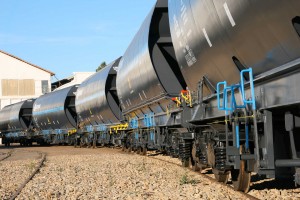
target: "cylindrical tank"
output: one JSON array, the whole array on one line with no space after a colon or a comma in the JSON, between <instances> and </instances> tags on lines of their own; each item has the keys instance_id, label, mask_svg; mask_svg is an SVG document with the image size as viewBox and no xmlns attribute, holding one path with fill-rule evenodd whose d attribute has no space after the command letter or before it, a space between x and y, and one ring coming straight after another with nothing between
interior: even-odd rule
<instances>
[{"instance_id":1,"label":"cylindrical tank","mask_svg":"<svg viewBox=\"0 0 300 200\"><path fill-rule=\"evenodd\" d=\"M75 103L78 116L78 122L81 127L87 125L109 124L114 123L118 123L122 118L122 113L119 105L119 101L117 96L116 85L116 80L118 68L119 63L121 58L119 58L113 62L90 77L85 80L79 87L77 91L76 99Z\"/></svg>"},{"instance_id":2,"label":"cylindrical tank","mask_svg":"<svg viewBox=\"0 0 300 200\"><path fill-rule=\"evenodd\" d=\"M252 67L255 75L280 66L288 62L300 57L299 22L299 15L300 1L295 0L287 1L276 0L272 1L246 0L180 0L169 0L169 9L171 33L176 55L178 61L187 84L190 89L195 90L198 82L204 75L214 85L220 81L226 80L230 83L236 83L239 79L239 72L245 68Z\"/></svg>"},{"instance_id":3,"label":"cylindrical tank","mask_svg":"<svg viewBox=\"0 0 300 200\"><path fill-rule=\"evenodd\" d=\"M36 127L42 130L62 129L63 130L69 129L76 128L77 122L77 118L75 106L75 94L78 87L77 85L54 91L50 93L44 95L38 98L35 102L33 106L33 110L32 114Z\"/></svg>"},{"instance_id":4,"label":"cylindrical tank","mask_svg":"<svg viewBox=\"0 0 300 200\"><path fill-rule=\"evenodd\" d=\"M117 79L117 85L118 95L124 112L130 112L136 108L152 102L166 96L175 96L179 94L182 89L186 86L175 57L175 53L173 47L170 35L168 16L167 0L158 0L156 4L146 18L141 27L123 56L119 66L119 71ZM156 106L152 108L154 112L161 112L160 106Z\"/></svg>"},{"instance_id":5,"label":"cylindrical tank","mask_svg":"<svg viewBox=\"0 0 300 200\"><path fill-rule=\"evenodd\" d=\"M35 99L30 99L10 105L4 107L0 112L0 131L3 132L8 132L26 131L31 128L32 124L32 110Z\"/></svg>"}]
</instances>

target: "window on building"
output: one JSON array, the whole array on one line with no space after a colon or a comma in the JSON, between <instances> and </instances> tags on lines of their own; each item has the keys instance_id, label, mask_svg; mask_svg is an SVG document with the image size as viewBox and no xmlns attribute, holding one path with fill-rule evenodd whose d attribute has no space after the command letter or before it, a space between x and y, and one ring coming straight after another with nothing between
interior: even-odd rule
<instances>
[{"instance_id":1,"label":"window on building","mask_svg":"<svg viewBox=\"0 0 300 200\"><path fill-rule=\"evenodd\" d=\"M42 93L44 94L49 92L48 81L49 80L42 80L41 84L42 82Z\"/></svg>"},{"instance_id":2,"label":"window on building","mask_svg":"<svg viewBox=\"0 0 300 200\"><path fill-rule=\"evenodd\" d=\"M2 82L2 95L5 96L26 96L35 95L35 83L33 79L3 79Z\"/></svg>"}]
</instances>

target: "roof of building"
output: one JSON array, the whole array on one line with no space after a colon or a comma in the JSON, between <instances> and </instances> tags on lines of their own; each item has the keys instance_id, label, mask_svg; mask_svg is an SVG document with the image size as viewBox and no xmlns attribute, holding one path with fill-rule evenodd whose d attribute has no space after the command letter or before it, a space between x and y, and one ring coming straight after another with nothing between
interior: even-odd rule
<instances>
[{"instance_id":1,"label":"roof of building","mask_svg":"<svg viewBox=\"0 0 300 200\"><path fill-rule=\"evenodd\" d=\"M57 82L51 82L52 90L61 89L74 85L80 84L93 74L97 72L73 72L73 75L70 76L66 78L59 80L55 81Z\"/></svg>"},{"instance_id":2,"label":"roof of building","mask_svg":"<svg viewBox=\"0 0 300 200\"><path fill-rule=\"evenodd\" d=\"M22 59L8 53L1 50L0 51L0 52L16 59L20 61L30 65L34 67L49 73L50 73L52 77L54 75L56 74L52 72L43 68L28 62Z\"/></svg>"}]
</instances>

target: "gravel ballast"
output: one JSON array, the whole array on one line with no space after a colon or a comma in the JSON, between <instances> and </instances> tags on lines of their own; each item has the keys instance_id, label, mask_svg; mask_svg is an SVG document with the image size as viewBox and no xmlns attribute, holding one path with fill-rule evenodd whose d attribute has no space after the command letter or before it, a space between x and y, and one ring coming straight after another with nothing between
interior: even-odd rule
<instances>
[{"instance_id":1,"label":"gravel ballast","mask_svg":"<svg viewBox=\"0 0 300 200\"><path fill-rule=\"evenodd\" d=\"M36 153L30 152L26 152L27 155L32 154L30 159L19 159L19 152L15 152L8 158L0 162L0 171L1 175L0 182L0 199L9 199L11 196L19 187L30 175L34 170L38 162L38 154Z\"/></svg>"},{"instance_id":2,"label":"gravel ballast","mask_svg":"<svg viewBox=\"0 0 300 200\"><path fill-rule=\"evenodd\" d=\"M44 167L40 171L26 186L17 199L196 199L240 199L244 196L238 194L231 190L218 184L212 183L204 178L186 169L156 160L132 154L100 154L98 155L73 155L55 156L48 157Z\"/></svg>"},{"instance_id":3,"label":"gravel ballast","mask_svg":"<svg viewBox=\"0 0 300 200\"><path fill-rule=\"evenodd\" d=\"M129 199L245 199L245 196L221 184L212 181L197 172L193 172L185 168L180 167L181 162L177 159L162 155L154 156L143 156L132 153L124 153L120 149L100 148L96 149L80 148L76 148L65 146L60 146L56 147L40 147L18 148L19 156L17 154L4 161L0 162L1 178L0 194L2 195L0 199L7 199L23 182L27 178L34 167L40 159L26 151L30 150L38 151L46 153L47 157L41 169L25 187L16 199ZM300 188L295 189L290 187L286 188L277 185L271 180L255 180L252 184L249 194L260 199L300 199ZM213 175L208 173L207 175L212 177ZM0 148L0 153L4 151ZM22 149L26 150L22 153Z\"/></svg>"}]
</instances>

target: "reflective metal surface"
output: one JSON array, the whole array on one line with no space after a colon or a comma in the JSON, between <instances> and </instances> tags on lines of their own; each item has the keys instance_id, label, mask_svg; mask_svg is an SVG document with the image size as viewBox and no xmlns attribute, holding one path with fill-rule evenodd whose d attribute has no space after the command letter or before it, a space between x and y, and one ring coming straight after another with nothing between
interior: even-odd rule
<instances>
[{"instance_id":1,"label":"reflective metal surface","mask_svg":"<svg viewBox=\"0 0 300 200\"><path fill-rule=\"evenodd\" d=\"M190 89L195 90L198 82L204 74L215 86L218 81L228 80L230 84L238 82L238 73L244 66L253 68L255 76L256 75L279 66L300 57L300 43L299 36L292 25L292 21L299 13L300 1L294 0L289 1L271 0L262 1L256 0L241 0L237 1L233 0L169 0L169 9L171 33L176 55L185 79ZM236 66L233 61L233 57L241 63Z\"/></svg>"},{"instance_id":2,"label":"reflective metal surface","mask_svg":"<svg viewBox=\"0 0 300 200\"><path fill-rule=\"evenodd\" d=\"M59 90L57 90L39 97L35 102L33 106L33 114L32 112L33 117L36 127L42 130L61 129L68 129L76 127L76 121L75 98L75 93L78 87L79 86L73 86Z\"/></svg>"},{"instance_id":3,"label":"reflective metal surface","mask_svg":"<svg viewBox=\"0 0 300 200\"><path fill-rule=\"evenodd\" d=\"M123 56L119 66L119 71L117 79L117 86L118 94L122 107L125 112L146 104L167 95L171 96L179 94L181 89L186 87L175 57L175 53L171 42L168 18L167 0L159 0L146 18L141 27Z\"/></svg>"},{"instance_id":4,"label":"reflective metal surface","mask_svg":"<svg viewBox=\"0 0 300 200\"><path fill-rule=\"evenodd\" d=\"M31 123L32 110L33 104L35 100L34 99L30 99L28 100L9 105L3 108L0 112L0 131L4 132L8 131L12 132L17 131L25 131L30 127Z\"/></svg>"},{"instance_id":5,"label":"reflective metal surface","mask_svg":"<svg viewBox=\"0 0 300 200\"><path fill-rule=\"evenodd\" d=\"M78 116L80 126L87 125L92 125L112 123L117 123L122 118L122 114L119 105L116 88L116 78L119 64L121 57L84 81L79 87L77 91L76 100L76 109Z\"/></svg>"}]
</instances>

